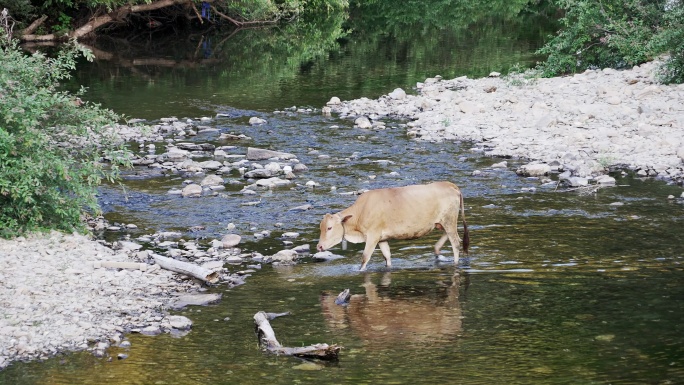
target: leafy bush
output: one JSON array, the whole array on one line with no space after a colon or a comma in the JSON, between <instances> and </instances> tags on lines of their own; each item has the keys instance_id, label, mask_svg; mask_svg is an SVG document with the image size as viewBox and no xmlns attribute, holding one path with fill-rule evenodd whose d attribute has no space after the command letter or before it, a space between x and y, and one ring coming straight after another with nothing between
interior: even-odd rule
<instances>
[{"instance_id":1,"label":"leafy bush","mask_svg":"<svg viewBox=\"0 0 684 385\"><path fill-rule=\"evenodd\" d=\"M20 50L15 41L0 47L0 237L11 237L30 230L51 229L70 231L83 229L81 216L85 210L98 211L96 189L102 178L116 179L119 165L127 163L128 153L112 128L119 116L96 105L82 104L77 96L58 89L58 82L70 76L69 71L74 69L77 54L90 54L72 42L54 59L39 52L28 56ZM100 160L103 155L115 160L109 168L104 168Z\"/></svg>"},{"instance_id":2,"label":"leafy bush","mask_svg":"<svg viewBox=\"0 0 684 385\"><path fill-rule=\"evenodd\" d=\"M680 0L557 0L557 4L566 12L561 20L563 27L538 53L548 55L547 60L539 66L545 76L553 76L581 71L595 67L625 68L645 62L664 54L670 55L661 71L661 80L665 82L682 82L684 60L682 52L684 37L684 2Z\"/></svg>"}]
</instances>

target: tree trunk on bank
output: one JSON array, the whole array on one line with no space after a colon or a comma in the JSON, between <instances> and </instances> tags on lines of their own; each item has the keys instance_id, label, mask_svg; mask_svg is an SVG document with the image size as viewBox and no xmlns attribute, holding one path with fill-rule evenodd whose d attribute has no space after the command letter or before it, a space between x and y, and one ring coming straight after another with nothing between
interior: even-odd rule
<instances>
[{"instance_id":1,"label":"tree trunk on bank","mask_svg":"<svg viewBox=\"0 0 684 385\"><path fill-rule=\"evenodd\" d=\"M80 39L85 37L94 32L99 28L111 23L124 20L132 14L153 11L177 5L182 5L188 9L190 13L196 15L190 18L198 17L201 23L202 19L192 0L156 0L147 4L131 5L125 5L105 14L93 17L85 24L65 34L58 34L36 35L32 33L48 18L44 16L35 21L27 28L20 33L19 40L26 42L33 42L56 41L71 39ZM278 16L273 20L249 21L243 21L237 20L221 12L212 4L211 9L221 18L228 21L237 27L242 28L246 26L274 24L279 20ZM208 3L214 3L215 0L204 0Z\"/></svg>"}]
</instances>

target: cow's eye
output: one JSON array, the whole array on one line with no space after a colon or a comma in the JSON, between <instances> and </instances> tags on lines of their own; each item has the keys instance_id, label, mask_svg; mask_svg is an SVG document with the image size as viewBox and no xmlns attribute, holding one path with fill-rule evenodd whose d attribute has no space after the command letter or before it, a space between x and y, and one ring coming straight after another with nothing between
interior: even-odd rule
<instances>
[{"instance_id":1,"label":"cow's eye","mask_svg":"<svg viewBox=\"0 0 684 385\"><path fill-rule=\"evenodd\" d=\"M332 227L328 227L327 230L332 230Z\"/></svg>"}]
</instances>

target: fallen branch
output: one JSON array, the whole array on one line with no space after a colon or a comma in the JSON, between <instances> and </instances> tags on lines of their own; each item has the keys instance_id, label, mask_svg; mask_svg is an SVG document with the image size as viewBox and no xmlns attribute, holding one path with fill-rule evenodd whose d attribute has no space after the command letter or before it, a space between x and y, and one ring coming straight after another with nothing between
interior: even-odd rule
<instances>
[{"instance_id":1,"label":"fallen branch","mask_svg":"<svg viewBox=\"0 0 684 385\"><path fill-rule=\"evenodd\" d=\"M194 264L180 261L170 258L155 254L152 255L155 261L161 268L194 277L208 283L216 283L219 279L219 273Z\"/></svg>"},{"instance_id":2,"label":"fallen branch","mask_svg":"<svg viewBox=\"0 0 684 385\"><path fill-rule=\"evenodd\" d=\"M289 313L283 313L277 314L260 311L254 315L255 326L260 345L270 352L280 355L287 355L310 359L333 360L337 360L339 356L340 346L336 345L330 345L323 343L302 347L293 348L291 347L283 347L277 340L274 332L269 322L269 316L275 318L275 316L287 315Z\"/></svg>"},{"instance_id":3,"label":"fallen branch","mask_svg":"<svg viewBox=\"0 0 684 385\"><path fill-rule=\"evenodd\" d=\"M335 301L335 305L345 306L349 304L349 301L351 297L350 290L351 289L346 289L340 293L337 297Z\"/></svg>"},{"instance_id":4,"label":"fallen branch","mask_svg":"<svg viewBox=\"0 0 684 385\"><path fill-rule=\"evenodd\" d=\"M35 30L47 20L47 15L43 15L38 19L33 22L26 28L19 33L22 35L28 35L32 34Z\"/></svg>"}]
</instances>

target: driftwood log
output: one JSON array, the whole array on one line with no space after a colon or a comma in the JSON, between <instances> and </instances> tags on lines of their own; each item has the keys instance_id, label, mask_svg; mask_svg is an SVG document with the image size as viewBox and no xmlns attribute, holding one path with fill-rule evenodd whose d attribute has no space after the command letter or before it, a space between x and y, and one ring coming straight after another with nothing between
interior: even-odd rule
<instances>
[{"instance_id":1,"label":"driftwood log","mask_svg":"<svg viewBox=\"0 0 684 385\"><path fill-rule=\"evenodd\" d=\"M219 273L194 264L180 261L170 258L155 254L152 255L155 261L161 268L190 276L201 280L208 283L217 283L219 279Z\"/></svg>"},{"instance_id":2,"label":"driftwood log","mask_svg":"<svg viewBox=\"0 0 684 385\"><path fill-rule=\"evenodd\" d=\"M148 265L145 263L130 262L108 261L96 261L93 265L94 268L110 268L131 269L145 271L148 269Z\"/></svg>"},{"instance_id":3,"label":"driftwood log","mask_svg":"<svg viewBox=\"0 0 684 385\"><path fill-rule=\"evenodd\" d=\"M337 360L339 356L340 346L336 345L329 345L325 343L321 343L303 347L283 347L277 340L274 332L270 324L269 320L282 315L286 315L287 313L280 314L266 313L261 311L254 314L255 327L260 345L267 351L280 355L289 355L309 359L332 360Z\"/></svg>"}]
</instances>

